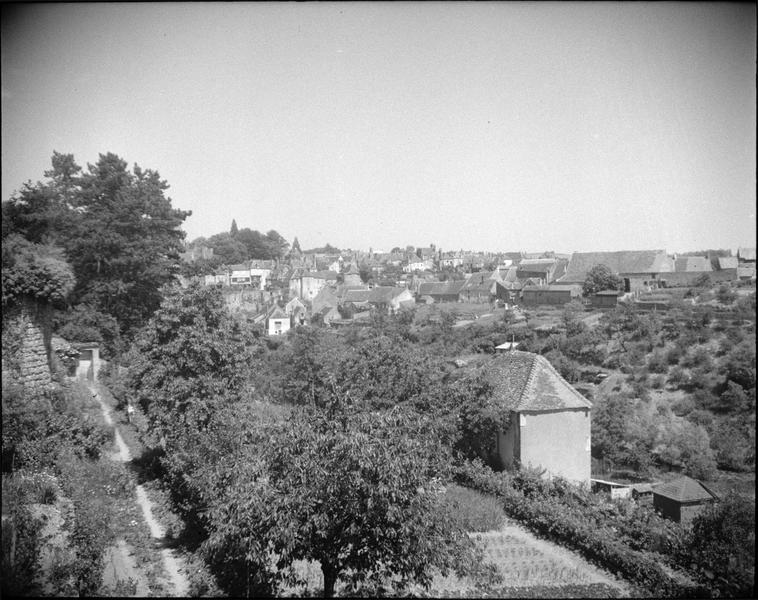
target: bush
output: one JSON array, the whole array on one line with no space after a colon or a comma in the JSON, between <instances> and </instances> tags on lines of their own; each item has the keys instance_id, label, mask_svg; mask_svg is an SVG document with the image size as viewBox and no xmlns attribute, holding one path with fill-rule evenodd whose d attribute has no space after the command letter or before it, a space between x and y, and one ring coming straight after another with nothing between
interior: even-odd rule
<instances>
[{"instance_id":1,"label":"bush","mask_svg":"<svg viewBox=\"0 0 758 600\"><path fill-rule=\"evenodd\" d=\"M672 596L693 594L695 590L682 588L661 566L661 555L633 549L617 539L611 528L621 526L622 521L593 503L586 492L573 488L568 494L564 482L556 486L527 474L520 475L517 488L516 478L504 473L496 474L479 463L466 463L458 469L457 478L461 484L498 497L509 515L536 532L579 551L585 556L658 595ZM629 528L634 528L635 518L624 521ZM633 535L628 530L626 536Z\"/></svg>"},{"instance_id":2,"label":"bush","mask_svg":"<svg viewBox=\"0 0 758 600\"><path fill-rule=\"evenodd\" d=\"M444 505L451 513L459 528L468 532L483 532L500 529L505 521L505 514L501 505L495 498L467 488L452 484L447 487L445 492Z\"/></svg>"},{"instance_id":3,"label":"bush","mask_svg":"<svg viewBox=\"0 0 758 600\"><path fill-rule=\"evenodd\" d=\"M27 596L33 596L38 595L40 591L35 580L40 570L39 557L42 543L41 534L43 526L42 520L35 516L27 506L15 506L6 519L6 514L2 521L2 574L1 583L2 595L6 597ZM4 509L8 499L4 497Z\"/></svg>"}]
</instances>

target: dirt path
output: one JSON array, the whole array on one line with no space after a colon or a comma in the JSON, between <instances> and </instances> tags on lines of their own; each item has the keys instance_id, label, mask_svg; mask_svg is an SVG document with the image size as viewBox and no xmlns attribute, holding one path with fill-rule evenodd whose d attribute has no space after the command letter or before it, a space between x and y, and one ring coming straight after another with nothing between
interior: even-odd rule
<instances>
[{"instance_id":1,"label":"dirt path","mask_svg":"<svg viewBox=\"0 0 758 600\"><path fill-rule=\"evenodd\" d=\"M182 561L176 557L170 548L161 548L161 553L169 583L173 589L173 596L182 597L188 595L189 583L183 572ZM88 381L88 387L101 406L105 422L109 425L114 427L114 436L118 451L113 458L122 462L131 462L131 454L111 416L110 409L97 392L96 386ZM151 537L157 540L158 544L165 542L165 531L152 514L152 505L142 485L136 485L137 502L143 512L143 517L151 532ZM118 544L109 550L109 556L112 562L120 564L122 569L127 569L131 559L128 553L128 545L120 539Z\"/></svg>"}]
</instances>

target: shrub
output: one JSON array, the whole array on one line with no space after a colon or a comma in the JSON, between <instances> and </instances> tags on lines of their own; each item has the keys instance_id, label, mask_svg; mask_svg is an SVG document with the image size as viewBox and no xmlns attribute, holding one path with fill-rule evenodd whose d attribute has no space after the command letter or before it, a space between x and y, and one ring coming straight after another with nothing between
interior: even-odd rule
<instances>
[{"instance_id":1,"label":"shrub","mask_svg":"<svg viewBox=\"0 0 758 600\"><path fill-rule=\"evenodd\" d=\"M42 543L41 534L43 526L42 520L35 516L27 506L16 506L2 522L2 574L1 583L2 595L7 597L26 596L34 596L38 594L39 590L35 580L40 570L39 557ZM4 497L4 509L8 499Z\"/></svg>"},{"instance_id":2,"label":"shrub","mask_svg":"<svg viewBox=\"0 0 758 600\"><path fill-rule=\"evenodd\" d=\"M452 484L446 488L444 502L446 509L450 511L458 527L468 532L482 532L499 529L505 523L505 514L501 505L495 498L467 488Z\"/></svg>"},{"instance_id":3,"label":"shrub","mask_svg":"<svg viewBox=\"0 0 758 600\"><path fill-rule=\"evenodd\" d=\"M458 469L457 478L461 484L498 497L508 514L538 533L573 548L593 560L646 588L656 595L692 595L695 590L685 589L670 576L660 565L660 555L633 549L615 537L611 528L622 523L590 501L579 489L569 494L545 481L541 481L527 474L521 476L517 487L516 478L504 473L495 474L479 463L466 463ZM635 519L626 520L628 527L634 527Z\"/></svg>"}]
</instances>

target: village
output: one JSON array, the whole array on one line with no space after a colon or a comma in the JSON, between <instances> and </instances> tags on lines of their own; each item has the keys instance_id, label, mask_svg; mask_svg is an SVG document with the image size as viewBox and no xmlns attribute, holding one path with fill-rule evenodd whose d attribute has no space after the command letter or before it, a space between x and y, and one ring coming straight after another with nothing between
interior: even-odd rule
<instances>
[{"instance_id":1,"label":"village","mask_svg":"<svg viewBox=\"0 0 758 600\"><path fill-rule=\"evenodd\" d=\"M264 322L268 335L280 335L296 325L317 323L332 327L367 321L370 307L381 308L391 314L414 306L443 304L458 308L455 312L461 320L492 314L493 309L546 306L561 307L576 299L597 310L612 308L619 303L632 303L641 310L665 309L677 295L677 291L704 281L711 283L756 282L755 248L739 248L734 257L711 251L698 255L667 254L665 250L598 252L580 252L571 254L514 252L494 253L437 250L433 245L390 252L370 251L349 251L333 254L301 252L296 237L291 250L280 260L249 260L243 263L219 266L209 275L180 278L185 286L192 280L222 288L228 307L248 313L255 322ZM622 290L600 290L589 296L583 296L582 287L591 268L597 265L605 265L624 282ZM213 259L213 247L191 244L181 256L185 263Z\"/></svg>"}]
</instances>

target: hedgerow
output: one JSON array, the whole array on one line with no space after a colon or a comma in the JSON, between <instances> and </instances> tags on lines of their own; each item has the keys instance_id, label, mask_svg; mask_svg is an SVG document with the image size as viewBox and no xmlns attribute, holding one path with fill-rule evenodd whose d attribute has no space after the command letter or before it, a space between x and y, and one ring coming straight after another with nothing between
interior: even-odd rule
<instances>
[{"instance_id":1,"label":"hedgerow","mask_svg":"<svg viewBox=\"0 0 758 600\"><path fill-rule=\"evenodd\" d=\"M507 514L536 532L580 552L584 556L658 596L675 597L707 596L706 590L680 584L660 564L667 561L664 554L638 549L644 544L634 541L635 535L644 538L640 533L645 524L634 525L637 519L615 519L607 508L603 515L603 509L580 490L562 481L549 482L529 473L508 474L496 473L480 464L468 462L457 468L457 483L500 498ZM662 545L672 556L680 545L673 535L667 544Z\"/></svg>"}]
</instances>

